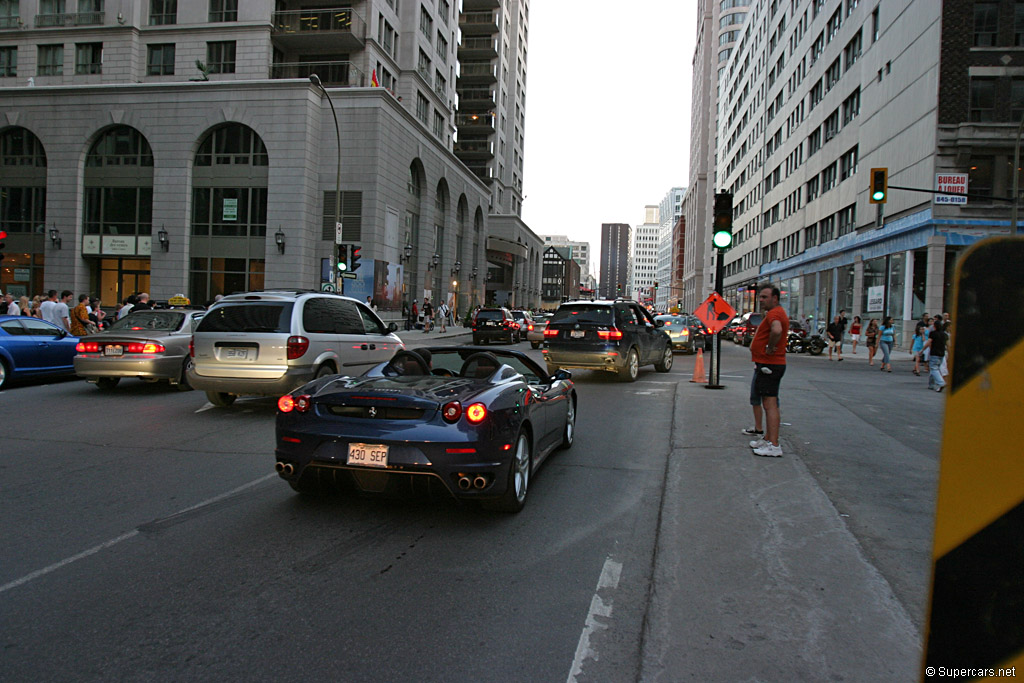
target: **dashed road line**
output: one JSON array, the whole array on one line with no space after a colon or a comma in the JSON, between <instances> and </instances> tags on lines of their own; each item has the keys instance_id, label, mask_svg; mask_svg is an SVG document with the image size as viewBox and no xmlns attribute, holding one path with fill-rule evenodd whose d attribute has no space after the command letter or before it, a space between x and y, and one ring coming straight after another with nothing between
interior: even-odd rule
<instances>
[{"instance_id":1,"label":"dashed road line","mask_svg":"<svg viewBox=\"0 0 1024 683\"><path fill-rule=\"evenodd\" d=\"M578 677L582 672L583 663L587 660L599 661L598 653L591 645L591 637L597 630L606 630L608 627L607 620L611 618L613 599L610 595L606 601L599 595L602 590L614 590L618 585L622 569L622 564L608 557L605 562L594 594L592 599L583 630L579 639L572 666L566 683L576 683ZM598 621L598 617L604 618L604 622Z\"/></svg>"}]
</instances>

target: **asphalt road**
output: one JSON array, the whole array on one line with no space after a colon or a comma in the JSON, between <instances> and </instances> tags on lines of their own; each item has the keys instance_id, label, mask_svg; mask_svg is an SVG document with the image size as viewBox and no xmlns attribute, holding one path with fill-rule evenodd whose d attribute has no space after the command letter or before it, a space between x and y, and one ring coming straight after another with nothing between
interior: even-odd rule
<instances>
[{"instance_id":1,"label":"asphalt road","mask_svg":"<svg viewBox=\"0 0 1024 683\"><path fill-rule=\"evenodd\" d=\"M652 574L659 555L687 549L657 546L677 402L692 369L692 357L678 356L671 374L644 369L634 385L598 373L577 372L578 432L575 446L552 457L533 480L526 510L517 515L482 512L442 500L395 501L341 496L314 499L298 496L272 473L274 401L267 399L240 400L230 409L211 408L202 394L126 380L109 393L77 380L15 386L0 393L4 435L0 455L0 545L0 679L7 681L96 680L297 680L317 677L351 681L634 681L641 675L645 621L652 601ZM850 360L838 365L802 356L793 360L793 378L783 399L783 435L828 495L867 555L918 624L923 616L941 405L910 373L881 376ZM747 352L727 344L723 374L735 391L706 392L726 410L746 415ZM688 496L714 496L716 491L693 489Z\"/></svg>"}]
</instances>

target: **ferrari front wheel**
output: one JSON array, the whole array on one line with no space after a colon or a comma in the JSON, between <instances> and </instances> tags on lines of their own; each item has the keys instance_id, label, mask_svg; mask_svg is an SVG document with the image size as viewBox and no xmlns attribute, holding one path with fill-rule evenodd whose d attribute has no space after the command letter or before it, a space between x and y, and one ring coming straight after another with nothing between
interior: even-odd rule
<instances>
[{"instance_id":1,"label":"ferrari front wheel","mask_svg":"<svg viewBox=\"0 0 1024 683\"><path fill-rule=\"evenodd\" d=\"M529 437L527 433L521 430L517 438L514 453L509 465L507 488L504 494L498 499L484 504L489 509L499 511L516 513L522 510L525 505L528 490L531 466L531 450Z\"/></svg>"},{"instance_id":2,"label":"ferrari front wheel","mask_svg":"<svg viewBox=\"0 0 1024 683\"><path fill-rule=\"evenodd\" d=\"M571 394L568 396L568 404L565 428L563 432L563 440L559 448L566 449L571 447L574 441L575 431L575 418L576 420L575 402Z\"/></svg>"}]
</instances>

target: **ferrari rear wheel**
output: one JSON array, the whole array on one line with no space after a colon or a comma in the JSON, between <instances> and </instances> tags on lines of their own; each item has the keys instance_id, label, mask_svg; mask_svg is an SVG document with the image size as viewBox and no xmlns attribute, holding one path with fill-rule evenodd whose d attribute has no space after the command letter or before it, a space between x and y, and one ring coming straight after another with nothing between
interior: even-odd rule
<instances>
[{"instance_id":1,"label":"ferrari rear wheel","mask_svg":"<svg viewBox=\"0 0 1024 683\"><path fill-rule=\"evenodd\" d=\"M509 464L508 483L505 493L499 499L484 504L488 509L516 513L522 510L525 505L528 490L531 466L530 440L528 434L521 430L517 438L514 455Z\"/></svg>"},{"instance_id":2,"label":"ferrari rear wheel","mask_svg":"<svg viewBox=\"0 0 1024 683\"><path fill-rule=\"evenodd\" d=\"M575 431L575 421L576 417L575 408L575 402L571 394L568 398L568 405L566 421L566 425L563 434L563 440L559 448L566 449L571 447L574 441Z\"/></svg>"}]
</instances>

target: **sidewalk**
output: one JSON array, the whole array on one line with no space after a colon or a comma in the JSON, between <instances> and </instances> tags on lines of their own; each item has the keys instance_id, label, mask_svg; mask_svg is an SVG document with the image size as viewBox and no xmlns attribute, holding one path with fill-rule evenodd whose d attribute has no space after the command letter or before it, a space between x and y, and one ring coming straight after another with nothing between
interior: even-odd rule
<instances>
[{"instance_id":1,"label":"sidewalk","mask_svg":"<svg viewBox=\"0 0 1024 683\"><path fill-rule=\"evenodd\" d=\"M782 433L783 458L754 457L740 431L751 419L747 405L748 367L722 369L727 390L715 391L684 381L676 386L676 410L655 559L651 602L645 629L640 680L668 683L683 680L718 681L911 681L919 677L922 637L904 608L798 454L801 446L788 442L786 427Z\"/></svg>"},{"instance_id":2,"label":"sidewalk","mask_svg":"<svg viewBox=\"0 0 1024 683\"><path fill-rule=\"evenodd\" d=\"M472 329L460 326L448 326L446 333L440 333L440 327L426 334L421 330L399 330L394 332L408 348L414 348L434 345L440 340L449 340L463 338L461 342L469 346L471 342Z\"/></svg>"}]
</instances>

